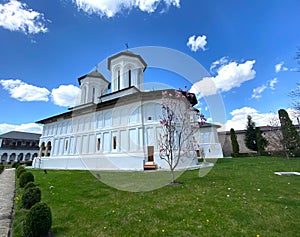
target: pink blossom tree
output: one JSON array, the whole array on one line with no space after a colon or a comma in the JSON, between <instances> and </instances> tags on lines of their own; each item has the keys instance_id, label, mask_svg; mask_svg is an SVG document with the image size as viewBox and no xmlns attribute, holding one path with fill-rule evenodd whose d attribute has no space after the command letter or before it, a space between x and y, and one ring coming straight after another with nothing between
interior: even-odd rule
<instances>
[{"instance_id":1,"label":"pink blossom tree","mask_svg":"<svg viewBox=\"0 0 300 237\"><path fill-rule=\"evenodd\" d=\"M159 144L160 150L159 154L161 159L166 161L170 169L172 177L171 185L175 183L175 176L174 171L182 159L192 159L196 156L194 146L194 141L193 134L198 131L200 124L206 121L205 117L201 114L198 113L199 111L193 107L197 102L194 94L187 91L180 90L168 91L162 91L162 113L160 123L162 126L162 131L160 135Z\"/></svg>"}]
</instances>

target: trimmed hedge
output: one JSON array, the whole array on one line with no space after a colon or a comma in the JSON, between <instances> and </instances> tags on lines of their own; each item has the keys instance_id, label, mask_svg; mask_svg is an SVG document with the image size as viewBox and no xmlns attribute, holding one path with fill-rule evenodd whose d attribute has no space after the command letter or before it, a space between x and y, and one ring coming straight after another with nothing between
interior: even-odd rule
<instances>
[{"instance_id":1,"label":"trimmed hedge","mask_svg":"<svg viewBox=\"0 0 300 237\"><path fill-rule=\"evenodd\" d=\"M33 187L26 189L22 196L22 207L26 209L30 209L33 205L41 201L41 190L37 187Z\"/></svg>"},{"instance_id":2,"label":"trimmed hedge","mask_svg":"<svg viewBox=\"0 0 300 237\"><path fill-rule=\"evenodd\" d=\"M21 166L18 166L16 170L16 175L18 179L24 171L25 173L26 171L24 167L20 165Z\"/></svg>"},{"instance_id":3,"label":"trimmed hedge","mask_svg":"<svg viewBox=\"0 0 300 237\"><path fill-rule=\"evenodd\" d=\"M34 182L34 177L32 173L30 172L24 172L20 175L19 180L19 184L21 188L24 188L25 187L27 183L32 182Z\"/></svg>"},{"instance_id":4,"label":"trimmed hedge","mask_svg":"<svg viewBox=\"0 0 300 237\"><path fill-rule=\"evenodd\" d=\"M4 170L4 165L0 164L0 175Z\"/></svg>"},{"instance_id":5,"label":"trimmed hedge","mask_svg":"<svg viewBox=\"0 0 300 237\"><path fill-rule=\"evenodd\" d=\"M35 183L33 182L29 182L25 185L24 190L26 190L30 188L36 187Z\"/></svg>"},{"instance_id":6,"label":"trimmed hedge","mask_svg":"<svg viewBox=\"0 0 300 237\"><path fill-rule=\"evenodd\" d=\"M24 236L28 237L32 237L47 236L52 224L52 216L50 207L45 203L40 202L38 203L37 203L33 206L32 207L29 212L25 217L25 219L23 223L23 232Z\"/></svg>"}]
</instances>

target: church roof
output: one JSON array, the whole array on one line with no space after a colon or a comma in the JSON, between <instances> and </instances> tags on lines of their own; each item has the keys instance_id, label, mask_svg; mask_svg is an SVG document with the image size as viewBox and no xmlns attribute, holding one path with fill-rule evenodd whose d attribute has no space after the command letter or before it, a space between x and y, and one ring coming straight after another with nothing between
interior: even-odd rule
<instances>
[{"instance_id":1,"label":"church roof","mask_svg":"<svg viewBox=\"0 0 300 237\"><path fill-rule=\"evenodd\" d=\"M144 67L144 71L146 69L147 65L147 64L141 56L133 53L133 52L126 50L127 51L123 51L108 58L107 68L110 70L111 66L111 62L112 60L117 58L123 55L126 56L138 58L141 63L142 63Z\"/></svg>"},{"instance_id":2,"label":"church roof","mask_svg":"<svg viewBox=\"0 0 300 237\"><path fill-rule=\"evenodd\" d=\"M11 131L6 133L5 133L1 135L0 134L0 138L5 139L14 139L31 140L39 140L39 139L41 135L41 134L32 133L24 132L15 131Z\"/></svg>"},{"instance_id":3,"label":"church roof","mask_svg":"<svg viewBox=\"0 0 300 237\"><path fill-rule=\"evenodd\" d=\"M96 70L94 70L89 73L78 78L79 85L81 85L81 80L87 77L100 78L108 83L109 83L111 82L107 81L105 77L100 73Z\"/></svg>"}]
</instances>

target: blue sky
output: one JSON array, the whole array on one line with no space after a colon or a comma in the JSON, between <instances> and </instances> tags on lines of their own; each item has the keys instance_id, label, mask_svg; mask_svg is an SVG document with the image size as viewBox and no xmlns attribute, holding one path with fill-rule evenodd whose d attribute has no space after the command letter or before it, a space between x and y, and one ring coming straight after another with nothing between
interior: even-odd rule
<instances>
[{"instance_id":1,"label":"blue sky","mask_svg":"<svg viewBox=\"0 0 300 237\"><path fill-rule=\"evenodd\" d=\"M299 29L300 15L300 2L290 0L259 1L217 0L207 1L175 0L101 0L97 1L87 0L49 0L45 1L27 0L0 0L0 90L1 100L0 133L15 130L38 132L42 129L33 122L66 111L78 90L77 78L89 72L98 63L108 57L125 49L125 42L132 48L146 46L157 46L170 48L188 55L198 61L210 74L210 78L216 85L217 92L221 94L226 112L226 131L231 128L244 129L246 121L246 115L251 114L256 125L267 125L278 109L285 108L292 114L289 92L295 88L300 76L296 69L299 65L295 59L297 49L300 45L300 33ZM144 79L170 83L175 87L183 87L177 77L172 78L172 74L149 70ZM210 115L202 103L202 110L209 119ZM202 81L197 85L205 86Z\"/></svg>"}]
</instances>

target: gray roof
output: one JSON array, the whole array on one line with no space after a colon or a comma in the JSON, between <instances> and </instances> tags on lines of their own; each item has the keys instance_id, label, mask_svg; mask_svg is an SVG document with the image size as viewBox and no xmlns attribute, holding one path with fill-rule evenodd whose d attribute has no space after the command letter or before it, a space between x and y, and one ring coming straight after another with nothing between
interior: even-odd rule
<instances>
[{"instance_id":1,"label":"gray roof","mask_svg":"<svg viewBox=\"0 0 300 237\"><path fill-rule=\"evenodd\" d=\"M39 140L41 135L41 134L32 133L24 132L14 131L10 131L12 132L5 133L1 135L0 134L0 138L5 139L5 138L12 139L29 140Z\"/></svg>"},{"instance_id":2,"label":"gray roof","mask_svg":"<svg viewBox=\"0 0 300 237\"><path fill-rule=\"evenodd\" d=\"M98 78L103 80L107 82L108 83L110 82L108 81L107 80L102 74L97 71L97 70L98 69L94 70L85 75L82 76L78 78L79 85L81 85L81 80L87 77L89 77Z\"/></svg>"}]
</instances>

